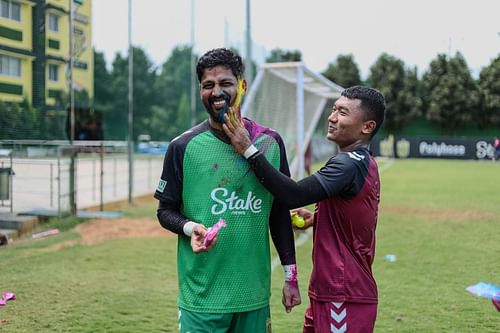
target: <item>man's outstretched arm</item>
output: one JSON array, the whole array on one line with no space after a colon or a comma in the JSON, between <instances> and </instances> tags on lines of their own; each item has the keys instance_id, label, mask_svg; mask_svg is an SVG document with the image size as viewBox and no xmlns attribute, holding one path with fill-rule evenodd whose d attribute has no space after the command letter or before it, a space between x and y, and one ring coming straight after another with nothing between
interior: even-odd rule
<instances>
[{"instance_id":1,"label":"man's outstretched arm","mask_svg":"<svg viewBox=\"0 0 500 333\"><path fill-rule=\"evenodd\" d=\"M223 128L225 132L231 140L234 149L248 160L251 167L258 179L264 186L278 200L289 208L297 208L320 201L328 197L325 191L318 180L313 175L296 182L286 175L277 170L270 164L262 153L256 148L251 143L248 132L242 124L236 120L231 120L227 118Z\"/></svg>"}]
</instances>

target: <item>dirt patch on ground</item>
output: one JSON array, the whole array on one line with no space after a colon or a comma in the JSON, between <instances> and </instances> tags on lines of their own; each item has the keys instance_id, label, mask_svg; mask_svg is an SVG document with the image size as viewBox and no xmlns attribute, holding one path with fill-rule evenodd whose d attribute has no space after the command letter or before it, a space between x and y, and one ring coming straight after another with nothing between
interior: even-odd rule
<instances>
[{"instance_id":1,"label":"dirt patch on ground","mask_svg":"<svg viewBox=\"0 0 500 333\"><path fill-rule=\"evenodd\" d=\"M407 215L416 215L424 219L429 219L441 221L448 220L456 220L479 219L500 219L500 214L494 212L490 212L471 210L464 210L464 211L449 209L443 209L421 208L414 207L408 206L381 206L380 211L384 213L389 213Z\"/></svg>"},{"instance_id":2,"label":"dirt patch on ground","mask_svg":"<svg viewBox=\"0 0 500 333\"><path fill-rule=\"evenodd\" d=\"M80 239L67 241L53 245L52 250L57 250L75 245L76 244L91 245L101 243L113 239L155 237L173 237L174 234L164 229L156 220L146 219L136 219L121 218L117 219L100 219L92 220L86 223L80 224L72 230L80 233Z\"/></svg>"},{"instance_id":3,"label":"dirt patch on ground","mask_svg":"<svg viewBox=\"0 0 500 333\"><path fill-rule=\"evenodd\" d=\"M76 226L74 230L78 232L81 236L80 244L89 245L103 242L112 239L122 238L155 237L159 237L172 236L173 234L164 229L158 222L150 219L133 219L122 218L118 219L98 219Z\"/></svg>"}]
</instances>

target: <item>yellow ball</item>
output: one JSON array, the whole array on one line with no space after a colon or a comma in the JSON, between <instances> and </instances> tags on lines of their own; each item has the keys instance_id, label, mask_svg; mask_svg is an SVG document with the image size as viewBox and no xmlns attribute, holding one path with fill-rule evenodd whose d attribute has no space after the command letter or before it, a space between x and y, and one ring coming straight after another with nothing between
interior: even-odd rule
<instances>
[{"instance_id":1,"label":"yellow ball","mask_svg":"<svg viewBox=\"0 0 500 333\"><path fill-rule=\"evenodd\" d=\"M294 214L292 217L292 221L295 226L299 228L303 228L305 224L305 221L303 217L298 215L299 214Z\"/></svg>"}]
</instances>

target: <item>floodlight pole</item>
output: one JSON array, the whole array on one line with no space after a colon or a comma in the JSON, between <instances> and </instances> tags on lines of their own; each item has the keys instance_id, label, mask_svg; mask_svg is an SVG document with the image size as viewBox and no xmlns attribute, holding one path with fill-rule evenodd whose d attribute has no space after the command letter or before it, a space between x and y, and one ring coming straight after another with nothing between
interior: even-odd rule
<instances>
[{"instance_id":1,"label":"floodlight pole","mask_svg":"<svg viewBox=\"0 0 500 333\"><path fill-rule=\"evenodd\" d=\"M72 145L75 138L75 118L74 99L73 78L74 56L73 58L74 50L73 40L74 22L74 9L73 0L69 0L70 4L69 5L69 76L70 110L70 142Z\"/></svg>"},{"instance_id":2,"label":"floodlight pole","mask_svg":"<svg viewBox=\"0 0 500 333\"><path fill-rule=\"evenodd\" d=\"M128 0L128 5L128 70L128 145L127 145L129 173L128 196L128 200L130 204L133 202L133 159L132 155L133 151L133 64L132 33L132 0Z\"/></svg>"},{"instance_id":3,"label":"floodlight pole","mask_svg":"<svg viewBox=\"0 0 500 333\"><path fill-rule=\"evenodd\" d=\"M196 123L196 66L196 59L194 51L195 43L195 0L191 0L191 65L191 106L191 126L194 126Z\"/></svg>"},{"instance_id":4,"label":"floodlight pole","mask_svg":"<svg viewBox=\"0 0 500 333\"><path fill-rule=\"evenodd\" d=\"M75 100L73 78L74 56L74 44L73 40L74 26L74 7L73 0L69 0L69 71L69 85L70 119L70 143L71 147L69 173L69 190L70 212L72 215L76 215L77 210L76 197L76 163L75 158L76 152L73 146L75 138L75 117L76 119L75 110Z\"/></svg>"},{"instance_id":5,"label":"floodlight pole","mask_svg":"<svg viewBox=\"0 0 500 333\"><path fill-rule=\"evenodd\" d=\"M229 26L228 21L226 15L224 18L224 46L225 48L229 48Z\"/></svg>"},{"instance_id":6,"label":"floodlight pole","mask_svg":"<svg viewBox=\"0 0 500 333\"><path fill-rule=\"evenodd\" d=\"M251 11L250 0L246 0L246 55L245 64L246 70L245 77L249 87L251 87L253 77L252 58L252 51L251 28Z\"/></svg>"},{"instance_id":7,"label":"floodlight pole","mask_svg":"<svg viewBox=\"0 0 500 333\"><path fill-rule=\"evenodd\" d=\"M304 144L304 68L302 63L300 63L297 68L296 102L297 128L297 146L298 168L298 173L297 175L299 180L304 178L304 151L305 153Z\"/></svg>"}]
</instances>

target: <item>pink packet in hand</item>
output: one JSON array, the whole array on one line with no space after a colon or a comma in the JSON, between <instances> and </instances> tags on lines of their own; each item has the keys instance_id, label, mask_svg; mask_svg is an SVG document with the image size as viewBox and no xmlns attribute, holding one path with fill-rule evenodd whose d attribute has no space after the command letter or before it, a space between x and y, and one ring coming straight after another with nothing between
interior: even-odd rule
<instances>
[{"instance_id":1,"label":"pink packet in hand","mask_svg":"<svg viewBox=\"0 0 500 333\"><path fill-rule=\"evenodd\" d=\"M211 244L213 240L217 235L220 229L227 226L225 225L227 225L224 219L219 219L219 221L214 225L210 228L209 228L204 240L204 246L207 247Z\"/></svg>"}]
</instances>

